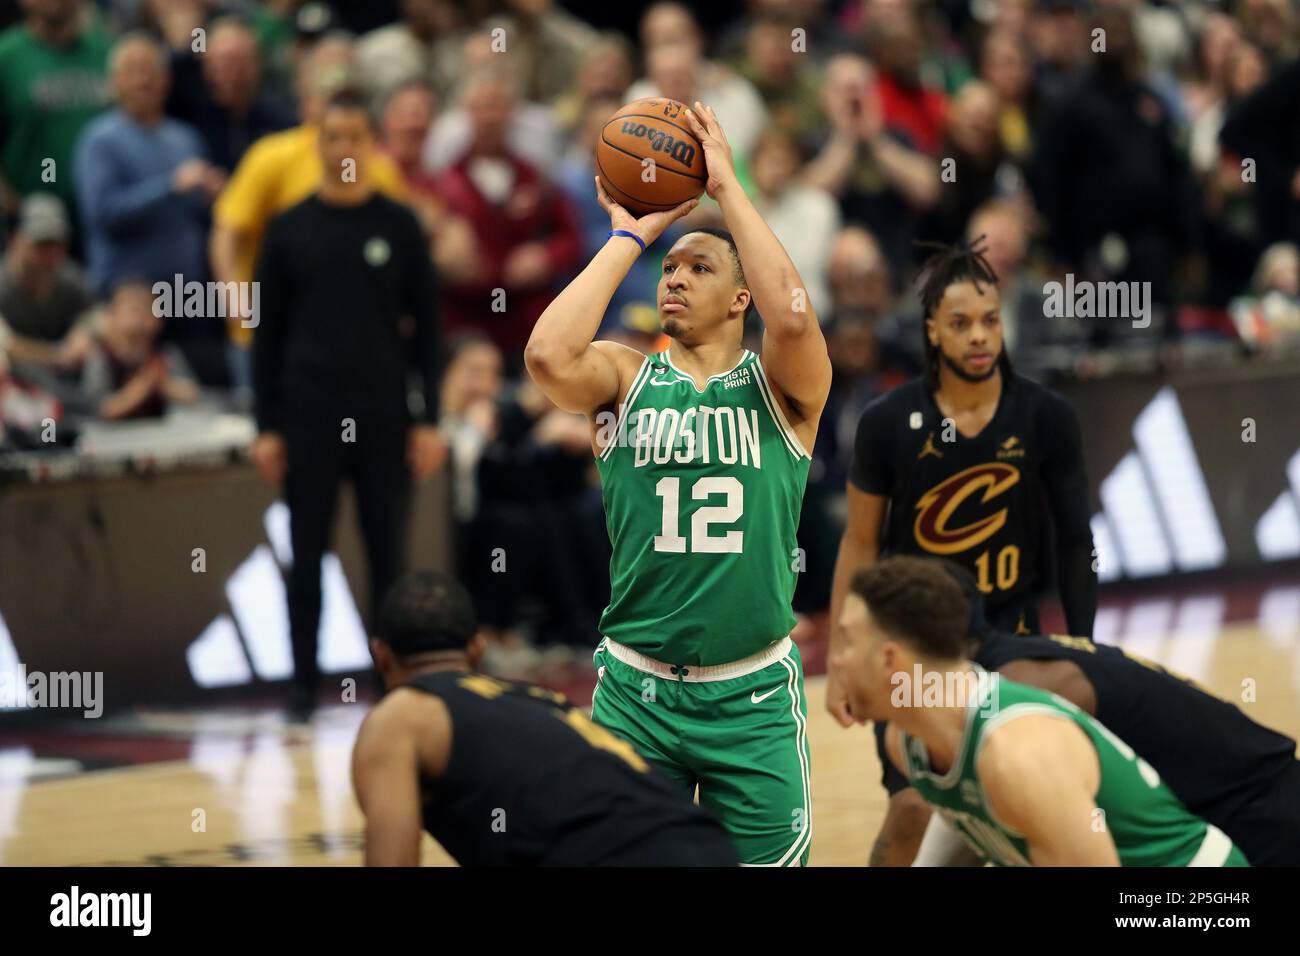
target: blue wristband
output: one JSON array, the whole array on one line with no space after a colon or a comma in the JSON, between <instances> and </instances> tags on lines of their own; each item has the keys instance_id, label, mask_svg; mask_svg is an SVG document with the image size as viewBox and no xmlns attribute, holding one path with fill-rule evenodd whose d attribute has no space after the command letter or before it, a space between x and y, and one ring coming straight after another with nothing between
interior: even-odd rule
<instances>
[{"instance_id":1,"label":"blue wristband","mask_svg":"<svg viewBox=\"0 0 1300 956\"><path fill-rule=\"evenodd\" d=\"M631 238L635 240L643 253L646 249L646 244L640 237L633 232L619 229L621 230L613 230L609 232L607 238L619 236Z\"/></svg>"}]
</instances>

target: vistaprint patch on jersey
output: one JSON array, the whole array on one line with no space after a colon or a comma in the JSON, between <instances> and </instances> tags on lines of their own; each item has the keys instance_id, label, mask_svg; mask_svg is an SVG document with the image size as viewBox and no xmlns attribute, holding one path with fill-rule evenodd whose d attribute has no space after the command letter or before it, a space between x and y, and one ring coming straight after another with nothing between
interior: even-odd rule
<instances>
[{"instance_id":1,"label":"vistaprint patch on jersey","mask_svg":"<svg viewBox=\"0 0 1300 956\"><path fill-rule=\"evenodd\" d=\"M752 377L748 367L741 367L727 375L723 380L724 389L729 389L750 384Z\"/></svg>"}]
</instances>

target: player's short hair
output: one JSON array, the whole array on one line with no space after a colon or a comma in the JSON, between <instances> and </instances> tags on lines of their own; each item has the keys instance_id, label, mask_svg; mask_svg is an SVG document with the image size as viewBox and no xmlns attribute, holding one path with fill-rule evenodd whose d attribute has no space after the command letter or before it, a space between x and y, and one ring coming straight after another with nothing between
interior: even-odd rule
<instances>
[{"instance_id":1,"label":"player's short hair","mask_svg":"<svg viewBox=\"0 0 1300 956\"><path fill-rule=\"evenodd\" d=\"M961 587L942 565L932 560L911 556L901 555L890 557L856 573L850 582L851 591L866 602L873 618L888 632L928 659L949 661L966 657L966 638L969 620L969 606Z\"/></svg>"},{"instance_id":2,"label":"player's short hair","mask_svg":"<svg viewBox=\"0 0 1300 956\"><path fill-rule=\"evenodd\" d=\"M439 571L411 571L403 575L390 589L381 602L378 624L378 638L389 646L399 658L427 652L466 649L478 628L477 615L471 597L463 585L452 575Z\"/></svg>"},{"instance_id":3,"label":"player's short hair","mask_svg":"<svg viewBox=\"0 0 1300 956\"><path fill-rule=\"evenodd\" d=\"M321 115L325 115L334 110L359 111L366 117L367 124L373 131L375 124L370 102L361 90L351 87L344 87L331 94Z\"/></svg>"},{"instance_id":4,"label":"player's short hair","mask_svg":"<svg viewBox=\"0 0 1300 956\"><path fill-rule=\"evenodd\" d=\"M731 233L727 230L722 228L709 227L693 229L686 235L699 233L715 237L725 242L729 248L732 261L734 278L738 283L747 288L747 283L737 246Z\"/></svg>"},{"instance_id":5,"label":"player's short hair","mask_svg":"<svg viewBox=\"0 0 1300 956\"><path fill-rule=\"evenodd\" d=\"M968 243L960 242L952 245L925 241L916 243L920 247L936 250L923 264L918 280L918 292L924 320L932 319L949 286L972 281L979 292L981 284L998 286L998 278L980 248L985 236L981 235ZM924 370L929 387L935 391L939 385L939 347L930 344L923 320L921 329ZM1012 370L1004 341L999 357L998 363L1004 376L1009 376Z\"/></svg>"}]
</instances>

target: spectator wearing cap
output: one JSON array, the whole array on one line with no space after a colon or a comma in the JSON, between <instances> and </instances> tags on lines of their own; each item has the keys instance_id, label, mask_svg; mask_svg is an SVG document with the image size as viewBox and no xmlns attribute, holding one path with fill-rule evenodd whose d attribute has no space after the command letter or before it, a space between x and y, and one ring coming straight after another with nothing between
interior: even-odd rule
<instances>
[{"instance_id":1,"label":"spectator wearing cap","mask_svg":"<svg viewBox=\"0 0 1300 956\"><path fill-rule=\"evenodd\" d=\"M118 107L91 123L77 147L75 168L92 283L102 294L127 277L140 277L152 282L182 276L184 281L206 280L205 211L224 183L225 176L205 159L202 141L191 127L163 115L169 80L166 52L145 34L131 34L119 41L112 54L110 70Z\"/></svg>"},{"instance_id":2,"label":"spectator wearing cap","mask_svg":"<svg viewBox=\"0 0 1300 956\"><path fill-rule=\"evenodd\" d=\"M70 210L76 205L75 177L72 171L74 148L85 127L112 102L106 69L112 41L87 12L84 0L62 0L58 2L26 3L26 20L0 34L0 174L9 190L21 197L33 191L53 191Z\"/></svg>"},{"instance_id":3,"label":"spectator wearing cap","mask_svg":"<svg viewBox=\"0 0 1300 956\"><path fill-rule=\"evenodd\" d=\"M86 278L68 256L70 226L62 202L51 193L32 193L22 203L18 226L0 266L0 350L8 352L11 362L54 366L69 369L79 365L90 343L89 315L94 303Z\"/></svg>"},{"instance_id":4,"label":"spectator wearing cap","mask_svg":"<svg viewBox=\"0 0 1300 956\"><path fill-rule=\"evenodd\" d=\"M346 35L332 35L319 40L303 63L299 78L300 125L262 138L247 151L213 207L213 226L209 241L210 262L217 281L225 284L251 282L263 235L270 219L307 198L320 187L324 174L318 142L320 118L331 95L347 87L356 71L352 43ZM389 157L378 151L355 164L356 175L370 177L375 191L402 201L407 193L401 172ZM231 373L237 388L252 385L248 351L254 331L233 320L229 327L233 348ZM237 315L239 310L227 309L227 315Z\"/></svg>"},{"instance_id":5,"label":"spectator wearing cap","mask_svg":"<svg viewBox=\"0 0 1300 956\"><path fill-rule=\"evenodd\" d=\"M262 91L262 63L255 36L250 28L238 19L227 17L216 21L208 31L205 52L194 53L188 33L181 48L172 47L171 60L173 79L167 105L169 115L195 128L203 138L208 158L221 170L232 171L252 143L264 136L294 126L296 118L291 107Z\"/></svg>"}]
</instances>

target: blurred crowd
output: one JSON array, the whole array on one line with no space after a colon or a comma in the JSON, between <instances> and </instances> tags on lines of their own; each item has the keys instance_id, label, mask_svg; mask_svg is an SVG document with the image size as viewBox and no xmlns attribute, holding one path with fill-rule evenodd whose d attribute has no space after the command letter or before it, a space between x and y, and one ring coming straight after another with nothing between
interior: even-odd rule
<instances>
[{"instance_id":1,"label":"blurred crowd","mask_svg":"<svg viewBox=\"0 0 1300 956\"><path fill-rule=\"evenodd\" d=\"M754 0L741 3L608 5L548 0L244 0L0 0L0 450L50 447L41 423L59 418L63 444L85 421L146 418L198 401L248 408L252 330L237 318L268 221L314 192L323 174L315 137L323 107L341 89L360 91L372 105L378 147L365 166L380 192L410 205L423 225L437 275L445 345L441 422L452 449L451 486L464 566L488 566L487 542L511 541L530 582L484 605L488 624L507 630L523 616L558 643L587 642L608 594L598 593L608 555L585 423L553 408L521 374L523 343L551 296L604 243L608 222L593 193L594 147L609 116L630 99L660 95L714 106L732 144L742 182L795 260L827 335L836 377L817 443L804 520L810 567L830 568L837 515L857 417L865 403L916 372L922 332L913 286L922 241L982 240L1001 284L1006 339L1019 370L1036 377L1100 374L1127 355L1165 364L1205 342L1244 360L1289 350L1300 334L1300 3L1290 0ZM684 230L721 221L708 201L643 255L614 298L601 334L649 351L663 346L654 299L658 258ZM1077 282L1150 282L1151 325L1049 314L1046 285L1070 275ZM824 604L825 575L804 575L797 600L806 608ZM188 283L210 283L218 295L185 296Z\"/></svg>"}]
</instances>

